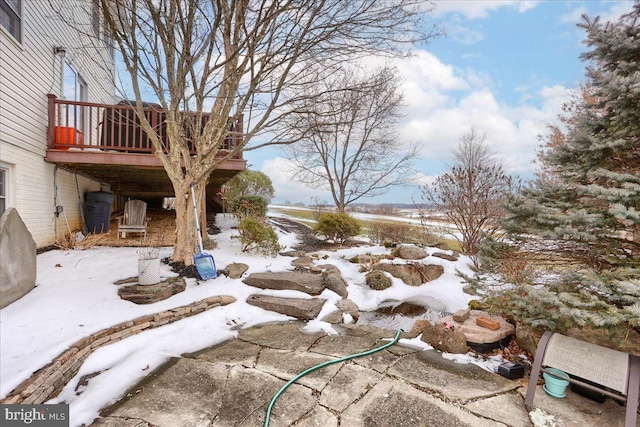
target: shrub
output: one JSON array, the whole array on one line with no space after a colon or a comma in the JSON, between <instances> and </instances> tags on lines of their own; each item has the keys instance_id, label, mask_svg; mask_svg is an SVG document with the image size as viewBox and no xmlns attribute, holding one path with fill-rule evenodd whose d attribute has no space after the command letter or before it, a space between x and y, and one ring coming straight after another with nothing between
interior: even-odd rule
<instances>
[{"instance_id":1,"label":"shrub","mask_svg":"<svg viewBox=\"0 0 640 427\"><path fill-rule=\"evenodd\" d=\"M230 206L232 214L240 221L241 221L249 217L262 218L266 218L267 209L268 203L266 199L260 196L243 196L234 200Z\"/></svg>"},{"instance_id":2,"label":"shrub","mask_svg":"<svg viewBox=\"0 0 640 427\"><path fill-rule=\"evenodd\" d=\"M240 222L238 229L240 233L239 237L243 247L242 250L244 252L254 250L264 255L275 256L282 250L282 246L280 246L277 235L273 228L260 219L255 217L247 217Z\"/></svg>"},{"instance_id":3,"label":"shrub","mask_svg":"<svg viewBox=\"0 0 640 427\"><path fill-rule=\"evenodd\" d=\"M378 290L383 290L388 288L392 286L392 281L383 271L377 270L373 270L366 275L366 283L371 289Z\"/></svg>"},{"instance_id":4,"label":"shrub","mask_svg":"<svg viewBox=\"0 0 640 427\"><path fill-rule=\"evenodd\" d=\"M395 222L396 223L384 222L374 222L369 225L369 237L372 243L376 244L395 243L402 243L431 244L438 238L433 234L428 232L421 226L417 226L405 223Z\"/></svg>"},{"instance_id":5,"label":"shrub","mask_svg":"<svg viewBox=\"0 0 640 427\"><path fill-rule=\"evenodd\" d=\"M315 234L319 234L325 236L326 239L329 239L339 243L343 243L350 237L358 235L360 231L360 225L355 219L344 213L332 213L328 212L320 215L317 225L315 229Z\"/></svg>"}]
</instances>

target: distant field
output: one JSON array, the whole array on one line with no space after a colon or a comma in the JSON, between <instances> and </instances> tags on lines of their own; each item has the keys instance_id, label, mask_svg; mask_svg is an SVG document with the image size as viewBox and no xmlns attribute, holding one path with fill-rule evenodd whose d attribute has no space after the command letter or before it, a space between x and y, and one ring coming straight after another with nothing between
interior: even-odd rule
<instances>
[{"instance_id":1,"label":"distant field","mask_svg":"<svg viewBox=\"0 0 640 427\"><path fill-rule=\"evenodd\" d=\"M387 215L381 215L354 213L352 215L358 222L362 229L361 236L367 237L372 224L376 223L395 224L406 224L408 223L417 227L421 226L420 220L413 218L409 218L401 216L396 217ZM309 208L298 207L278 205L269 205L269 214L282 215L288 217L294 220L312 227L316 224L314 217L314 211ZM449 233L447 224L440 221L435 221L431 220L429 223L429 232L438 236L438 241L446 243L451 249L460 251L460 246L456 240L445 235Z\"/></svg>"}]
</instances>

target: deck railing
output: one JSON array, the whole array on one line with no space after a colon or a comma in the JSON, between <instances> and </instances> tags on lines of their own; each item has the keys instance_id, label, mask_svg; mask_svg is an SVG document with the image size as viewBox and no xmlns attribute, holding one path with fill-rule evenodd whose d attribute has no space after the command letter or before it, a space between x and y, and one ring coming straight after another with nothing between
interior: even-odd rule
<instances>
[{"instance_id":1,"label":"deck railing","mask_svg":"<svg viewBox=\"0 0 640 427\"><path fill-rule=\"evenodd\" d=\"M135 113L133 105L125 101L115 105L62 100L49 93L48 98L48 139L47 144L49 149L122 152L123 153L152 154L155 149L149 137L142 127ZM159 106L145 103L144 114L166 148L170 143L166 134L166 115ZM226 151L230 151L242 143L243 124L241 115L236 121L229 121L229 132L220 149ZM209 115L203 115L201 126L204 126ZM188 138L191 132L187 126L184 133ZM242 152L233 158L242 159Z\"/></svg>"}]
</instances>

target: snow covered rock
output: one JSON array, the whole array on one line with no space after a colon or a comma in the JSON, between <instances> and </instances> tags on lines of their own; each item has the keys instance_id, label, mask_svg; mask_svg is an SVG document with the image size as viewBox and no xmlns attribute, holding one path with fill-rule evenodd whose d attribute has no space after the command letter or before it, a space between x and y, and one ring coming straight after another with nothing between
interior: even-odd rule
<instances>
[{"instance_id":1,"label":"snow covered rock","mask_svg":"<svg viewBox=\"0 0 640 427\"><path fill-rule=\"evenodd\" d=\"M319 295L325 288L324 280L322 275L303 272L265 272L261 273L254 273L242 281L247 285L263 289L286 290L295 290L304 292L310 295Z\"/></svg>"},{"instance_id":2,"label":"snow covered rock","mask_svg":"<svg viewBox=\"0 0 640 427\"><path fill-rule=\"evenodd\" d=\"M247 297L247 303L264 309L304 320L308 320L315 319L320 312L326 300L318 298L307 299L278 297L254 294Z\"/></svg>"},{"instance_id":3,"label":"snow covered rock","mask_svg":"<svg viewBox=\"0 0 640 427\"><path fill-rule=\"evenodd\" d=\"M407 284L411 286L419 286L425 283L436 279L444 273L444 268L439 265L430 265L418 263L406 264L376 263L373 267L374 270L380 270L388 272L393 276L402 280Z\"/></svg>"},{"instance_id":4,"label":"snow covered rock","mask_svg":"<svg viewBox=\"0 0 640 427\"><path fill-rule=\"evenodd\" d=\"M428 254L425 250L414 245L400 245L392 250L392 255L406 260L418 260L426 258Z\"/></svg>"}]
</instances>

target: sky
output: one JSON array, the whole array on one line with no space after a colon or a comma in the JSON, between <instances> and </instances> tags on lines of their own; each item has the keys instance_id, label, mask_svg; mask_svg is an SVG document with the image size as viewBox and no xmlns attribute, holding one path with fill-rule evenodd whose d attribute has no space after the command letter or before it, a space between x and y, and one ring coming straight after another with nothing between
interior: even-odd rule
<instances>
[{"instance_id":1,"label":"sky","mask_svg":"<svg viewBox=\"0 0 640 427\"><path fill-rule=\"evenodd\" d=\"M203 349L236 337L239 329L270 322L292 320L288 316L264 310L246 302L248 295L261 294L295 298L312 298L300 291L259 289L244 284L241 279L233 279L223 276L206 281L187 280L186 290L157 303L140 305L120 299L115 281L137 276L138 248L93 247L85 250L52 250L37 256L37 286L23 297L0 310L0 398L4 397L34 372L46 365L80 339L117 324L143 316L182 306L216 295L229 295L236 298L236 302L198 314L168 325L145 331L94 351L59 395L48 403L70 403L70 427L89 425L103 408L115 402L135 383L171 358ZM379 246L365 246L319 253L321 264L334 264L347 282L348 298L357 304L361 311L371 311L381 306L409 301L433 308L427 315L434 322L441 312L454 312L467 306L471 296L463 293L464 283L456 272L471 273L469 257L462 256L455 263L430 256L423 262L443 265L444 274L426 286L410 286L391 276L392 287L377 292L365 285L365 273L348 260L358 254L388 254L390 249ZM241 262L250 266L245 276L256 272L292 270L291 257L280 256L273 258L242 252L237 230L235 221L228 213L215 219L222 232L211 237L222 244L210 252L219 270L233 262ZM317 318L308 322L306 332L324 331L329 334L337 333L330 324L318 320L335 311L339 295L327 289L319 297L327 300ZM493 372L502 361L501 357L486 360L467 355L444 355L460 363L473 363ZM297 235L277 229L280 243L289 249L299 242ZM427 349L432 348L418 338L401 340L401 344ZM160 277L165 278L175 276L168 265L161 264ZM160 248L160 257L170 256L172 248ZM94 373L85 385L80 385L83 376ZM426 248L429 254L440 250Z\"/></svg>"},{"instance_id":2,"label":"sky","mask_svg":"<svg viewBox=\"0 0 640 427\"><path fill-rule=\"evenodd\" d=\"M401 145L417 141L421 148L415 163L414 185L394 189L385 195L361 200L366 203L409 203L420 198L419 185L431 182L451 166L453 149L461 137L473 128L486 136L485 140L509 173L528 179L534 178L535 166L534 162L540 135L546 134L547 124L556 123L563 103L569 99L570 93L585 81L585 63L578 58L586 49L583 30L577 27L583 14L605 20L613 19L631 10L634 1L563 1L522 1L438 0L431 21L439 24L447 34L414 48L412 57L394 62L403 80L404 104L403 117L398 129ZM294 182L291 178L291 165L279 148L271 148L245 152L245 158L250 169L262 171L271 178L275 189L274 202L309 203L313 200L332 202L329 193Z\"/></svg>"}]
</instances>

